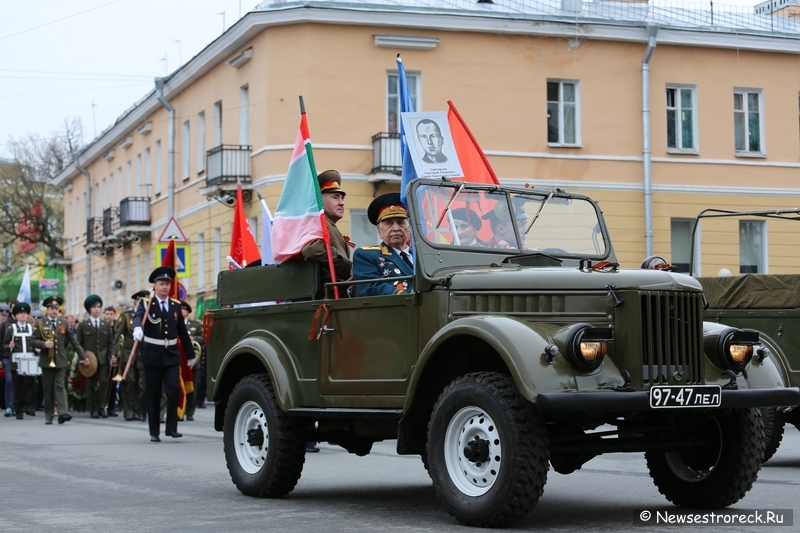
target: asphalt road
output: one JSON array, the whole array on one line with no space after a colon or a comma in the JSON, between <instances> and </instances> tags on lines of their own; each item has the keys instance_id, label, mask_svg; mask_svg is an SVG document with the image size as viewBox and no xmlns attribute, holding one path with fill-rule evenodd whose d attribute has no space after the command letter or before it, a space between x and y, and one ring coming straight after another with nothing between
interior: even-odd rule
<instances>
[{"instance_id":1,"label":"asphalt road","mask_svg":"<svg viewBox=\"0 0 800 533\"><path fill-rule=\"evenodd\" d=\"M94 420L81 413L65 425L45 426L43 413L21 420L0 417L0 530L4 532L241 532L417 532L476 531L457 524L436 501L431 482L418 456L396 456L393 441L376 444L370 456L359 458L337 447L321 445L321 453L307 454L303 476L294 491L286 498L273 500L244 497L231 483L224 460L221 434L212 430L213 409L198 410L196 421L180 423L181 439L162 438L162 443L150 443L146 424L114 418ZM659 494L647 474L643 454L611 454L589 461L582 470L566 476L550 471L545 493L535 510L510 530L551 531L620 531L638 524L635 518L644 508L654 513L678 510ZM761 469L759 481L735 509L793 509L798 515L800 488L800 432L790 425L775 457ZM792 528L729 526L723 531L786 531ZM671 526L639 525L639 531L658 531Z\"/></svg>"}]
</instances>

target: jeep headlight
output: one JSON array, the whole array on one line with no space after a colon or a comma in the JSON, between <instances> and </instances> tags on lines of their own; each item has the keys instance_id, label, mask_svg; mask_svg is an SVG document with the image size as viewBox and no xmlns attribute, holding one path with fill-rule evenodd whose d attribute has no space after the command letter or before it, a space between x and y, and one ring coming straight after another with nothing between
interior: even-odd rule
<instances>
[{"instance_id":1,"label":"jeep headlight","mask_svg":"<svg viewBox=\"0 0 800 533\"><path fill-rule=\"evenodd\" d=\"M613 341L613 336L610 328L596 328L590 324L575 324L569 331L567 337L567 356L571 363L579 369L586 371L590 371L599 367L608 351L608 343Z\"/></svg>"},{"instance_id":2,"label":"jeep headlight","mask_svg":"<svg viewBox=\"0 0 800 533\"><path fill-rule=\"evenodd\" d=\"M754 353L754 346L759 343L759 336L758 332L749 332L743 331L733 328L728 328L720 334L718 344L718 356L723 368L731 370L738 373L744 369L751 360Z\"/></svg>"}]
</instances>

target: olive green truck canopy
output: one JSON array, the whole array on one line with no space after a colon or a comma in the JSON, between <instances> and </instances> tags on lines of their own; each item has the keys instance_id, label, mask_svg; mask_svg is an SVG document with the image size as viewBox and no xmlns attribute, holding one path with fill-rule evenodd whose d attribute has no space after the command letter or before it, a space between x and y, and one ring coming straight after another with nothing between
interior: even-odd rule
<instances>
[{"instance_id":1,"label":"olive green truck canopy","mask_svg":"<svg viewBox=\"0 0 800 533\"><path fill-rule=\"evenodd\" d=\"M785 309L800 308L800 275L794 274L776 275L754 274L746 274L738 276L718 277L705 277L697 278L702 286L710 308L717 309Z\"/></svg>"}]
</instances>

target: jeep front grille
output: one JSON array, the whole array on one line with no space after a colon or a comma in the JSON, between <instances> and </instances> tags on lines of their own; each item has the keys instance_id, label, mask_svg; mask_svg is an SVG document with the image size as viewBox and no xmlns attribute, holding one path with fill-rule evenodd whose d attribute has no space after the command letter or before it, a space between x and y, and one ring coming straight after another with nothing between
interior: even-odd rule
<instances>
[{"instance_id":1,"label":"jeep front grille","mask_svg":"<svg viewBox=\"0 0 800 533\"><path fill-rule=\"evenodd\" d=\"M641 299L643 371L642 375L644 384L695 384L703 382L702 308L702 298L701 293L641 292Z\"/></svg>"}]
</instances>

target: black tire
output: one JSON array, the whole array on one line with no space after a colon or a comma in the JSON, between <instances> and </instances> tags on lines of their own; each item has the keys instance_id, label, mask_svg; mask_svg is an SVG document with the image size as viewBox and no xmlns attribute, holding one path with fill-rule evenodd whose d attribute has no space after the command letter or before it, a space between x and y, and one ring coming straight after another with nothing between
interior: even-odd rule
<instances>
[{"instance_id":1,"label":"black tire","mask_svg":"<svg viewBox=\"0 0 800 533\"><path fill-rule=\"evenodd\" d=\"M235 386L227 405L223 430L223 443L227 466L233 482L243 494L260 497L281 497L292 491L300 478L305 458L304 430L302 424L289 418L279 407L268 374L246 376Z\"/></svg>"},{"instance_id":2,"label":"black tire","mask_svg":"<svg viewBox=\"0 0 800 533\"><path fill-rule=\"evenodd\" d=\"M753 486L762 462L764 449L764 434L760 414L757 409L741 409L721 413L715 418L705 422L692 434L699 437L703 432L714 444L681 449L675 452L647 451L645 456L652 480L660 492L671 502L680 506L704 509L717 509L729 506L740 500Z\"/></svg>"},{"instance_id":3,"label":"black tire","mask_svg":"<svg viewBox=\"0 0 800 533\"><path fill-rule=\"evenodd\" d=\"M543 493L547 475L549 446L545 424L535 411L534 406L522 397L511 377L503 374L485 372L461 376L449 384L440 395L434 407L428 430L428 466L438 500L457 520L467 525L496 527L510 524L528 515ZM467 458L467 448L472 458Z\"/></svg>"},{"instance_id":4,"label":"black tire","mask_svg":"<svg viewBox=\"0 0 800 533\"><path fill-rule=\"evenodd\" d=\"M774 456L781 443L786 423L784 414L780 412L775 408L760 408L765 435L765 450L763 463L765 463Z\"/></svg>"}]
</instances>

